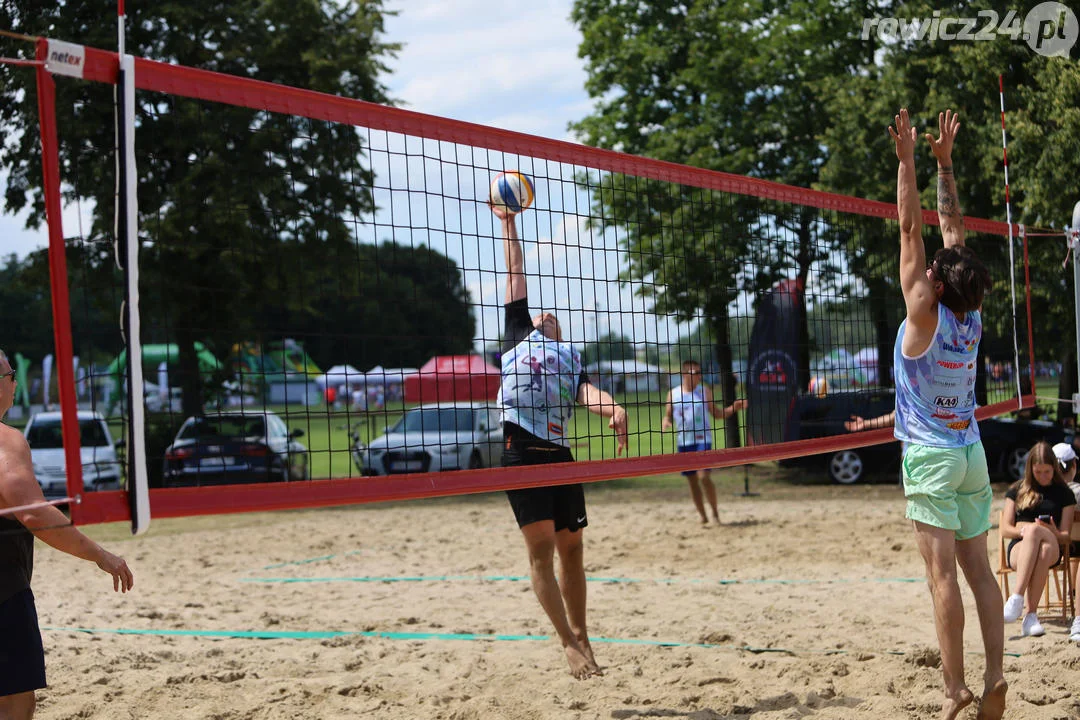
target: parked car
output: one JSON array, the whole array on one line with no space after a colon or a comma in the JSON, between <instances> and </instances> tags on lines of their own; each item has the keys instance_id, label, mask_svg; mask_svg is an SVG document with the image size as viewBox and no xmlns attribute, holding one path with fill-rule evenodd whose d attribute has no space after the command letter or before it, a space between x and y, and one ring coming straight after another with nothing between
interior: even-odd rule
<instances>
[{"instance_id":1,"label":"parked car","mask_svg":"<svg viewBox=\"0 0 1080 720\"><path fill-rule=\"evenodd\" d=\"M296 439L304 434L300 429L290 430L279 416L271 412L222 412L190 417L183 423L174 440L165 451L163 481L165 487L299 480L307 479L309 467L307 448Z\"/></svg>"},{"instance_id":2,"label":"parked car","mask_svg":"<svg viewBox=\"0 0 1080 720\"><path fill-rule=\"evenodd\" d=\"M847 433L842 424L854 414L868 419L888 413L894 409L894 394L891 389L837 391L822 397L811 394L799 395L792 405L785 433L785 441L832 436ZM1018 480L1023 471L1026 455L1031 446L1041 439L1054 443L1065 441L1066 433L1060 426L1045 420L1019 418L1014 416L1000 416L979 421L979 427L990 475L1010 482ZM868 474L880 471L898 472L902 448L898 441L884 444L812 455L780 461L783 467L799 466L824 469L836 483L850 484L864 480Z\"/></svg>"},{"instance_id":3,"label":"parked car","mask_svg":"<svg viewBox=\"0 0 1080 720\"><path fill-rule=\"evenodd\" d=\"M24 435L30 447L35 477L47 497L64 497L67 491L66 463L63 446L60 412L42 412L32 415L24 429ZM84 491L113 490L121 488L122 473L116 447L106 422L100 413L92 411L79 411L77 415L79 426Z\"/></svg>"},{"instance_id":4,"label":"parked car","mask_svg":"<svg viewBox=\"0 0 1080 720\"><path fill-rule=\"evenodd\" d=\"M373 475L483 468L500 465L503 441L500 410L481 403L444 403L425 405L408 410L398 422L365 447L354 434L353 459L362 474Z\"/></svg>"}]
</instances>

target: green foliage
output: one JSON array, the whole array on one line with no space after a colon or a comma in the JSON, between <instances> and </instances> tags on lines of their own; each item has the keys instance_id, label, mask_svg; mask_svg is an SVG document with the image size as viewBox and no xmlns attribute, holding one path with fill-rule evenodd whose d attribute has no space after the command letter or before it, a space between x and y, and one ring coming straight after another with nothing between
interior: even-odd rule
<instances>
[{"instance_id":1,"label":"green foliage","mask_svg":"<svg viewBox=\"0 0 1080 720\"><path fill-rule=\"evenodd\" d=\"M139 220L144 242L140 258L145 341L178 341L185 413L193 413L208 389L200 384L193 344L198 340L223 359L237 341L316 335L307 347L317 363L419 364L433 353L468 350L475 328L460 271L451 260L428 248L357 246L350 222L375 212L364 138L356 127L141 91L136 96L136 162L139 172ZM399 46L383 41L383 0L218 0L207 3L133 3L128 12L128 52L155 59L375 102L390 102L380 78ZM93 220L75 272L113 274L111 251L114 208L113 91L109 86L65 80L57 83L62 169L68 197L92 200ZM9 173L3 208L10 213L28 208L31 227L43 220L34 74L5 64L0 67L0 121L10 130L0 160ZM115 44L114 4L100 0L77 4L30 0L0 9L0 26L108 49ZM28 48L0 39L2 55L26 54ZM118 297L104 296L113 328L119 313ZM10 273L40 275L40 267L9 266ZM349 347L345 338L362 333L372 341Z\"/></svg>"}]
</instances>

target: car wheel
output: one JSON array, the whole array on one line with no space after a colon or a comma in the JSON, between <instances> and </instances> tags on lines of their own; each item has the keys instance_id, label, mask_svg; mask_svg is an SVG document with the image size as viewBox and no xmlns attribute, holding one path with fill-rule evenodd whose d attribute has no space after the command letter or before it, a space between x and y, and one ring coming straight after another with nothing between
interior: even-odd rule
<instances>
[{"instance_id":1,"label":"car wheel","mask_svg":"<svg viewBox=\"0 0 1080 720\"><path fill-rule=\"evenodd\" d=\"M835 482L846 485L858 482L863 476L865 472L865 466L862 458L856 450L843 450L833 454L829 459L828 472L831 479Z\"/></svg>"},{"instance_id":2,"label":"car wheel","mask_svg":"<svg viewBox=\"0 0 1080 720\"><path fill-rule=\"evenodd\" d=\"M1028 448L1022 446L1010 448L1005 454L1002 461L1004 471L1010 482L1015 482L1021 479L1024 473L1026 458L1028 452Z\"/></svg>"},{"instance_id":3,"label":"car wheel","mask_svg":"<svg viewBox=\"0 0 1080 720\"><path fill-rule=\"evenodd\" d=\"M478 450L474 450L471 455L469 460L468 467L470 469L479 469L483 468L483 462L480 454Z\"/></svg>"}]
</instances>

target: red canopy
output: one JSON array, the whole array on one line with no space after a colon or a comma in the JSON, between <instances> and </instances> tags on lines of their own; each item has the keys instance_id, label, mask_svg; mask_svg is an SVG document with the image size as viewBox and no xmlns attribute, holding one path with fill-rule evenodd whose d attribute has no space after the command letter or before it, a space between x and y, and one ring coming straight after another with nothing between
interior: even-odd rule
<instances>
[{"instance_id":1,"label":"red canopy","mask_svg":"<svg viewBox=\"0 0 1080 720\"><path fill-rule=\"evenodd\" d=\"M494 400L497 395L501 379L500 370L490 365L480 355L459 355L455 356L435 356L421 367L418 374L405 377L405 401L412 403L421 403Z\"/></svg>"}]
</instances>

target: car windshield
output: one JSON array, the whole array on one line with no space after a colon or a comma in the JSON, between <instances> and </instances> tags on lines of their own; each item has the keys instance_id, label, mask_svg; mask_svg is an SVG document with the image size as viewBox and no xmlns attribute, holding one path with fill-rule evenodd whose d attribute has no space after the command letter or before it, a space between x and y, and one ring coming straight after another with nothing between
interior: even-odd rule
<instances>
[{"instance_id":1,"label":"car windshield","mask_svg":"<svg viewBox=\"0 0 1080 720\"><path fill-rule=\"evenodd\" d=\"M239 437L265 435L265 425L264 418L260 416L249 417L239 416L224 416L218 417L195 418L183 427L177 439L197 439L205 437Z\"/></svg>"},{"instance_id":2,"label":"car windshield","mask_svg":"<svg viewBox=\"0 0 1080 720\"><path fill-rule=\"evenodd\" d=\"M433 433L440 432L454 432L458 431L467 432L473 430L473 410L468 408L424 408L409 411L393 428L393 432L402 433L425 432Z\"/></svg>"},{"instance_id":3,"label":"car windshield","mask_svg":"<svg viewBox=\"0 0 1080 720\"><path fill-rule=\"evenodd\" d=\"M35 420L27 433L27 441L31 448L40 449L58 449L63 447L61 424L60 420L51 420L45 421ZM80 420L80 446L85 447L101 447L110 445L100 421L95 419Z\"/></svg>"}]
</instances>

